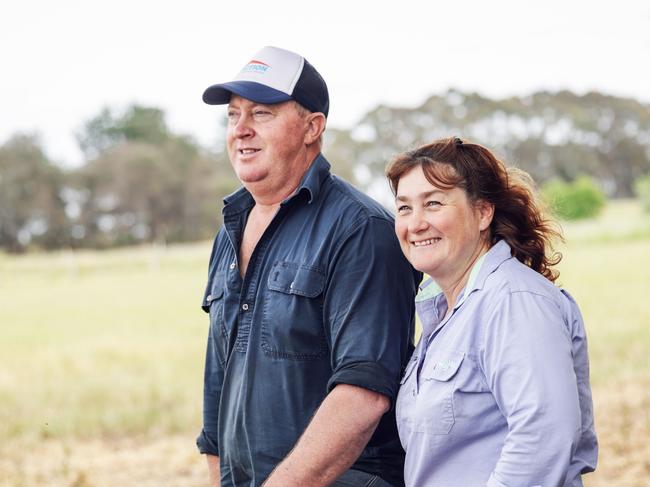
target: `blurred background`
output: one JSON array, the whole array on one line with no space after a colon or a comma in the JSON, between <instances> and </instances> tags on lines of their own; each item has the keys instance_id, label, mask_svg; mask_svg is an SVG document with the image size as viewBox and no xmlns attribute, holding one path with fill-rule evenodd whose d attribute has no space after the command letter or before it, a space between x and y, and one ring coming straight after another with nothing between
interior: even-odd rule
<instances>
[{"instance_id":1,"label":"blurred background","mask_svg":"<svg viewBox=\"0 0 650 487\"><path fill-rule=\"evenodd\" d=\"M337 173L392 208L390 192L383 176L384 165L397 153L438 137L455 135L487 145L509 164L529 171L564 229L560 283L576 297L584 315L589 338L596 423L601 446L598 471L585 477L587 486L650 486L650 136L650 5L647 1L619 0L617 4L553 0L537 4L512 1L398 2L331 2L320 5L289 1L229 3L189 0L176 4L158 2L25 0L5 5L0 20L0 476L0 486L205 486L206 468L193 443L201 425L202 369L208 322L200 307L212 238L221 224L222 197L238 187L224 150L224 108L204 105L200 97L207 85L228 80L265 44L301 52L322 73L330 89L331 107L323 150Z\"/></svg>"}]
</instances>

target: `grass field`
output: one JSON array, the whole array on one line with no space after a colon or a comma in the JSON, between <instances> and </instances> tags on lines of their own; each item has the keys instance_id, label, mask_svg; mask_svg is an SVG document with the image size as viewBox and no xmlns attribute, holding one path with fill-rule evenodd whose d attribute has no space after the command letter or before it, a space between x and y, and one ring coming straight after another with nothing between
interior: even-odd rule
<instances>
[{"instance_id":1,"label":"grass field","mask_svg":"<svg viewBox=\"0 0 650 487\"><path fill-rule=\"evenodd\" d=\"M164 248L153 247L97 252L38 254L17 257L0 254L0 486L196 486L205 484L204 465L193 444L200 425L202 366L208 320L199 307L210 246L204 243ZM631 486L650 485L650 223L650 217L641 214L635 201L612 202L599 219L564 226L567 242L562 248L561 283L575 296L583 311L589 337L596 419L601 447L599 470L585 479L588 486L622 485Z\"/></svg>"}]
</instances>

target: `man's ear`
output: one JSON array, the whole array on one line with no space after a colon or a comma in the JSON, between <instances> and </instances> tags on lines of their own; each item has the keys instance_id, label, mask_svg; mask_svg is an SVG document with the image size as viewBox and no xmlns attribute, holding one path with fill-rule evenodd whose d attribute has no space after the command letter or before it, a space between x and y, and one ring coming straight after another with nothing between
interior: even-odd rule
<instances>
[{"instance_id":1,"label":"man's ear","mask_svg":"<svg viewBox=\"0 0 650 487\"><path fill-rule=\"evenodd\" d=\"M307 129L305 135L305 144L310 145L318 140L325 129L326 123L326 118L323 113L315 112L307 115L306 119L307 125Z\"/></svg>"}]
</instances>

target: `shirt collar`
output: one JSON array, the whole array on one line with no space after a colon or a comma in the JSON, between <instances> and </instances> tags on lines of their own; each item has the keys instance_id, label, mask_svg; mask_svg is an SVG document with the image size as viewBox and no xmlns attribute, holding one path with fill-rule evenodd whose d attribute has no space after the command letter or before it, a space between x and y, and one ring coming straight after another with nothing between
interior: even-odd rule
<instances>
[{"instance_id":1,"label":"shirt collar","mask_svg":"<svg viewBox=\"0 0 650 487\"><path fill-rule=\"evenodd\" d=\"M222 213L224 216L236 214L249 209L255 204L253 197L245 187L241 187L223 199L224 207L223 205Z\"/></svg>"},{"instance_id":2,"label":"shirt collar","mask_svg":"<svg viewBox=\"0 0 650 487\"><path fill-rule=\"evenodd\" d=\"M308 204L315 200L318 196L322 187L323 183L330 173L330 164L320 152L319 154L310 165L305 174L296 191L280 204L285 205L300 195L304 193L308 194ZM223 210L223 214L233 214L250 209L254 204L254 199L248 190L244 187L241 187L223 199L224 206Z\"/></svg>"},{"instance_id":3,"label":"shirt collar","mask_svg":"<svg viewBox=\"0 0 650 487\"><path fill-rule=\"evenodd\" d=\"M324 181L330 175L330 164L320 152L309 167L295 193L283 201L282 204L286 204L300 194L306 191L309 195L308 204L318 197Z\"/></svg>"}]
</instances>

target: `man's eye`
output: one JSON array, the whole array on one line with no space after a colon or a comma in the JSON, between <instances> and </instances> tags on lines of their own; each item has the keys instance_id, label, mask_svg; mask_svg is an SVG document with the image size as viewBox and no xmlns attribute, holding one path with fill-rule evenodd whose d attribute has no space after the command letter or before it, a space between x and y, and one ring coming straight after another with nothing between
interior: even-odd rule
<instances>
[{"instance_id":1,"label":"man's eye","mask_svg":"<svg viewBox=\"0 0 650 487\"><path fill-rule=\"evenodd\" d=\"M270 112L265 110L257 110L253 112L254 117L255 116L263 116L270 115Z\"/></svg>"}]
</instances>

